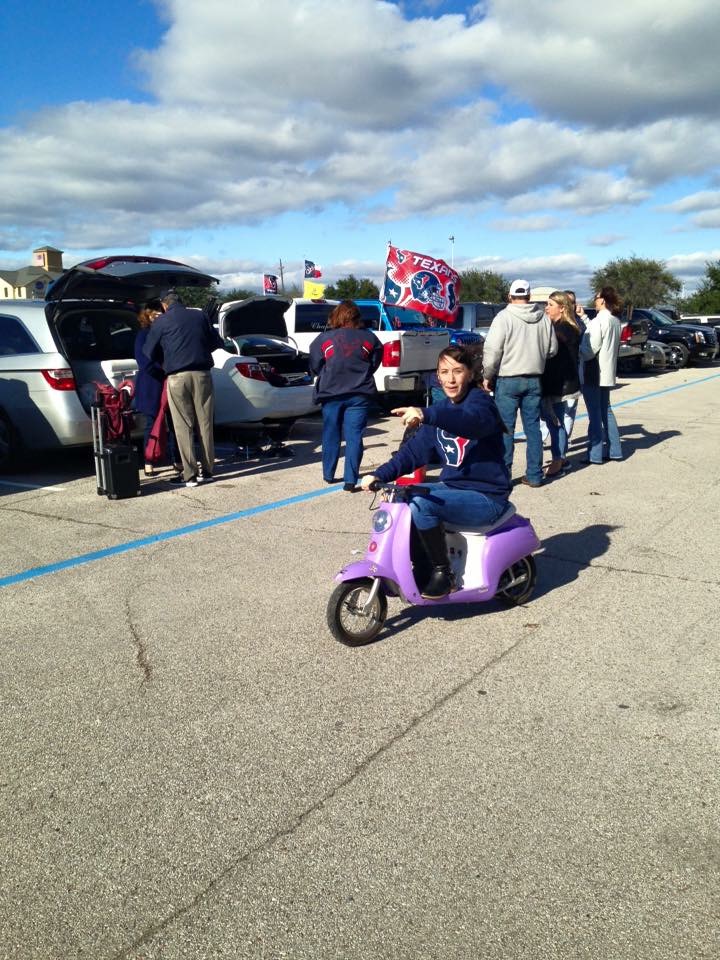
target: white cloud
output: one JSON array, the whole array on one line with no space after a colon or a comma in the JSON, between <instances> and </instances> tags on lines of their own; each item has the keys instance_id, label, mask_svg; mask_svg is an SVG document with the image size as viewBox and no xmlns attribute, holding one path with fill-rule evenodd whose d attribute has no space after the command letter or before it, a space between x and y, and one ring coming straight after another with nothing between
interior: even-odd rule
<instances>
[{"instance_id":1,"label":"white cloud","mask_svg":"<svg viewBox=\"0 0 720 960\"><path fill-rule=\"evenodd\" d=\"M479 25L480 57L496 82L545 113L577 123L606 127L671 116L707 116L715 122L717 115L715 91L717 87L716 42L720 27L720 6L701 0L686 0L679 4L658 4L656 0L609 0L593 5L572 0L555 0L531 11L527 0L490 0L487 5L488 18Z\"/></svg>"},{"instance_id":2,"label":"white cloud","mask_svg":"<svg viewBox=\"0 0 720 960\"><path fill-rule=\"evenodd\" d=\"M546 232L556 229L562 224L558 217L549 216L524 217L517 217L502 219L491 221L489 225L491 229L503 232Z\"/></svg>"},{"instance_id":3,"label":"white cloud","mask_svg":"<svg viewBox=\"0 0 720 960\"><path fill-rule=\"evenodd\" d=\"M39 234L62 247L147 246L156 232L261 223L289 211L320 211L342 203L358 217L389 221L459 214L467 218L491 208L495 229L501 232L553 230L574 218L645 204L654 188L690 176L702 187L720 165L720 131L714 46L720 22L720 6L694 0L667 10L654 0L608 0L600 7L557 0L538 9L526 0L488 0L460 14L437 16L438 1L420 0L427 17L411 20L402 4L359 0L249 0L232 6L224 0L161 0L169 27L158 49L136 53L154 102L78 102L24 119L22 125L0 131L0 243L8 250L36 243ZM705 229L718 225L717 204L694 207L677 202L670 211ZM491 83L503 88L499 104L487 97ZM700 189L697 198L718 192Z\"/></svg>"},{"instance_id":4,"label":"white cloud","mask_svg":"<svg viewBox=\"0 0 720 960\"><path fill-rule=\"evenodd\" d=\"M625 234L611 234L605 234L599 235L589 238L588 243L592 246L605 247L614 245L625 239Z\"/></svg>"}]
</instances>

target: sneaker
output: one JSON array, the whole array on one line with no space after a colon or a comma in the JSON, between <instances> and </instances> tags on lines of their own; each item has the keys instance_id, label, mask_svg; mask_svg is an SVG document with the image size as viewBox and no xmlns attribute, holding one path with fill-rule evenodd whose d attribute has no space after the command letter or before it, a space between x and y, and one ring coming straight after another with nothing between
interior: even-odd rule
<instances>
[{"instance_id":1,"label":"sneaker","mask_svg":"<svg viewBox=\"0 0 720 960\"><path fill-rule=\"evenodd\" d=\"M189 480L185 481L181 473L178 475L170 478L169 483L174 486L197 487L199 484L198 480L196 476L191 477Z\"/></svg>"}]
</instances>

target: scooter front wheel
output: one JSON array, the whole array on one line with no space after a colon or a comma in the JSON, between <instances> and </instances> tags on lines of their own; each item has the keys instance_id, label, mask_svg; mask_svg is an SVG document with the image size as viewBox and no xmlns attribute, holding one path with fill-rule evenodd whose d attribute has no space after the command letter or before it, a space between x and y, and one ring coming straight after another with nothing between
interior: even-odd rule
<instances>
[{"instance_id":1,"label":"scooter front wheel","mask_svg":"<svg viewBox=\"0 0 720 960\"><path fill-rule=\"evenodd\" d=\"M520 605L529 599L534 590L537 577L535 561L531 554L514 563L501 576L496 595L496 599L509 606Z\"/></svg>"},{"instance_id":2,"label":"scooter front wheel","mask_svg":"<svg viewBox=\"0 0 720 960\"><path fill-rule=\"evenodd\" d=\"M332 634L336 640L349 646L358 646L371 642L381 630L387 615L387 600L381 590L377 590L368 610L364 609L370 596L374 581L370 578L362 578L344 582L338 585L329 598L327 609L327 623Z\"/></svg>"}]
</instances>

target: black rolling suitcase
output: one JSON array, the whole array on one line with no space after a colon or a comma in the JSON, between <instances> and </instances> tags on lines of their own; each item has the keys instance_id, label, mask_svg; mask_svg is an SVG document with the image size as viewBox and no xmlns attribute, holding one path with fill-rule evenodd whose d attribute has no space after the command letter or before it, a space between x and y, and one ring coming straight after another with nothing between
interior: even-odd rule
<instances>
[{"instance_id":1,"label":"black rolling suitcase","mask_svg":"<svg viewBox=\"0 0 720 960\"><path fill-rule=\"evenodd\" d=\"M91 408L96 483L98 495L105 495L110 499L122 499L141 495L137 452L131 441L133 417L130 405L132 394L132 384L122 384L117 388L98 384L96 399Z\"/></svg>"}]
</instances>

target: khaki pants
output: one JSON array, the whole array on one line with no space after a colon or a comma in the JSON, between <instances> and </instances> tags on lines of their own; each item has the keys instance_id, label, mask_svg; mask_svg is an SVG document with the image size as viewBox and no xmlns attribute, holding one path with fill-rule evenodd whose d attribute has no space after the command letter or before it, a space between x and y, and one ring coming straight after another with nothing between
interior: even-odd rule
<instances>
[{"instance_id":1,"label":"khaki pants","mask_svg":"<svg viewBox=\"0 0 720 960\"><path fill-rule=\"evenodd\" d=\"M178 448L183 466L183 476L186 481L197 475L197 457L195 452L194 435L196 426L199 440L199 460L205 475L212 475L214 467L214 439L213 435L214 395L211 373L207 371L184 371L167 375L167 394L175 431Z\"/></svg>"}]
</instances>

